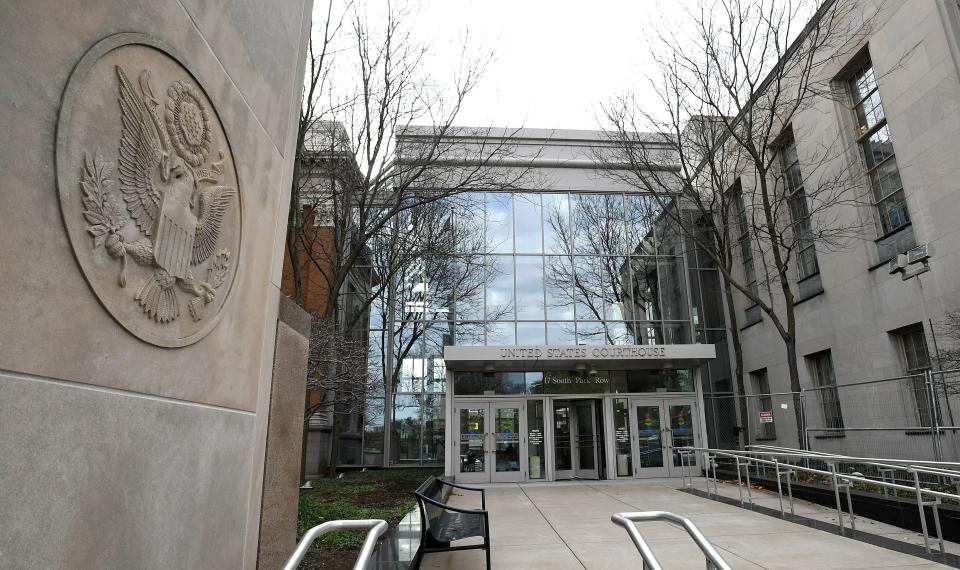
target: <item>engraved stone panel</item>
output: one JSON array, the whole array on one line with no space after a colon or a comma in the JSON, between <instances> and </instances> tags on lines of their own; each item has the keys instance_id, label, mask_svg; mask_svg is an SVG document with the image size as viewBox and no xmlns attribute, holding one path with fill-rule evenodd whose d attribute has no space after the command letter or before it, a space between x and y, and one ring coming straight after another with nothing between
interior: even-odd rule
<instances>
[{"instance_id":1,"label":"engraved stone panel","mask_svg":"<svg viewBox=\"0 0 960 570\"><path fill-rule=\"evenodd\" d=\"M141 34L120 34L104 39L85 54L72 73L64 93L57 130L57 175L62 215L81 271L101 303L124 328L144 341L167 347L187 346L201 339L215 327L236 275L241 237L241 199L233 157L221 121L197 78L160 41Z\"/></svg>"}]
</instances>

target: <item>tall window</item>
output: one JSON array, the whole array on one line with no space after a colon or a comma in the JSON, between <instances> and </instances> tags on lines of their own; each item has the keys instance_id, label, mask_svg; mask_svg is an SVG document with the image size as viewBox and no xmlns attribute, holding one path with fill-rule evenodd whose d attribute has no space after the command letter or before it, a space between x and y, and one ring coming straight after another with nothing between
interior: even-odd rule
<instances>
[{"instance_id":1,"label":"tall window","mask_svg":"<svg viewBox=\"0 0 960 570\"><path fill-rule=\"evenodd\" d=\"M807 198L804 187L804 182L800 169L795 140L791 131L789 137L780 150L780 157L792 226L796 242L799 280L815 274L819 271Z\"/></svg>"},{"instance_id":2,"label":"tall window","mask_svg":"<svg viewBox=\"0 0 960 570\"><path fill-rule=\"evenodd\" d=\"M738 180L730 190L731 203L737 224L737 237L739 245L744 273L744 279L748 288L754 295L758 295L758 287L753 254L750 239L748 219L740 181Z\"/></svg>"},{"instance_id":3,"label":"tall window","mask_svg":"<svg viewBox=\"0 0 960 570\"><path fill-rule=\"evenodd\" d=\"M818 389L817 391L826 429L842 429L844 425L832 359L831 352L827 350L807 356L808 363L815 383Z\"/></svg>"},{"instance_id":4,"label":"tall window","mask_svg":"<svg viewBox=\"0 0 960 570\"><path fill-rule=\"evenodd\" d=\"M750 412L755 414L754 421L757 428L754 434L757 439L776 439L776 432L774 422L763 423L760 418L760 412L773 412L773 403L770 391L767 368L749 373L757 401L757 409Z\"/></svg>"},{"instance_id":5,"label":"tall window","mask_svg":"<svg viewBox=\"0 0 960 570\"><path fill-rule=\"evenodd\" d=\"M878 212L882 233L887 234L907 225L910 221L903 187L895 155L892 141L877 85L872 62L868 61L850 78L849 84L858 126L858 139L865 161L875 204Z\"/></svg>"},{"instance_id":6,"label":"tall window","mask_svg":"<svg viewBox=\"0 0 960 570\"><path fill-rule=\"evenodd\" d=\"M924 332L922 324L918 323L893 332L900 348L906 373L910 378L910 382L916 406L918 418L921 426L932 426L932 412L933 406L926 379L926 373L930 368L930 361Z\"/></svg>"}]
</instances>

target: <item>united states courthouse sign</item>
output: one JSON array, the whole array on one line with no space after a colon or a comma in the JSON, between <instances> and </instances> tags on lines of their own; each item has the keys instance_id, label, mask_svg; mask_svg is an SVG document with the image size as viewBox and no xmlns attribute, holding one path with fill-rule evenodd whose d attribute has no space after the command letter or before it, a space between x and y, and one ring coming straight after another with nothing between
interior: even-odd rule
<instances>
[{"instance_id":1,"label":"united states courthouse sign","mask_svg":"<svg viewBox=\"0 0 960 570\"><path fill-rule=\"evenodd\" d=\"M698 365L716 357L715 347L711 344L677 344L672 345L534 346L447 346L444 350L444 357L447 367L454 370L491 369L505 370L517 367L527 369L534 367L546 368L596 364L605 368L656 367L686 367Z\"/></svg>"}]
</instances>

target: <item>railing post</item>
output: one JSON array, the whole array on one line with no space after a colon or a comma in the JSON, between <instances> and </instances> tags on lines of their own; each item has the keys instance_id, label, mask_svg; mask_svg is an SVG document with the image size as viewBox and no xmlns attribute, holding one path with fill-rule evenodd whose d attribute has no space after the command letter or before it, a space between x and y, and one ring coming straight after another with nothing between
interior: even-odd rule
<instances>
[{"instance_id":1,"label":"railing post","mask_svg":"<svg viewBox=\"0 0 960 570\"><path fill-rule=\"evenodd\" d=\"M781 474L779 468L779 463L775 456L774 458L775 474L776 476L778 492L779 504L781 514L781 518L785 518L785 514L783 506L783 497L781 481Z\"/></svg>"},{"instance_id":2,"label":"railing post","mask_svg":"<svg viewBox=\"0 0 960 570\"><path fill-rule=\"evenodd\" d=\"M913 474L917 502L922 530L924 537L924 545L927 554L930 554L929 537L925 516L923 501L918 472L914 470L911 470Z\"/></svg>"},{"instance_id":3,"label":"railing post","mask_svg":"<svg viewBox=\"0 0 960 570\"><path fill-rule=\"evenodd\" d=\"M792 492L791 478L794 472L791 464L791 467L787 473L787 485L789 500L791 515L795 515L794 504Z\"/></svg>"},{"instance_id":4,"label":"railing post","mask_svg":"<svg viewBox=\"0 0 960 570\"><path fill-rule=\"evenodd\" d=\"M939 513L939 506L941 502L939 497L936 498L932 508L934 515L935 526L937 533L938 540L941 553L945 553L944 539L942 533L940 520Z\"/></svg>"},{"instance_id":5,"label":"railing post","mask_svg":"<svg viewBox=\"0 0 960 570\"><path fill-rule=\"evenodd\" d=\"M717 470L717 456L714 456L712 463L713 474L714 486L714 493L715 497L719 498L719 492Z\"/></svg>"},{"instance_id":6,"label":"railing post","mask_svg":"<svg viewBox=\"0 0 960 570\"><path fill-rule=\"evenodd\" d=\"M710 465L711 461L709 452L705 451L701 451L702 459L704 463L705 480L706 488L706 494L710 497Z\"/></svg>"},{"instance_id":7,"label":"railing post","mask_svg":"<svg viewBox=\"0 0 960 570\"><path fill-rule=\"evenodd\" d=\"M935 457L938 462L943 460L941 436L939 426L937 399L934 386L932 373L931 369L924 371L924 380L928 396L930 408L930 421L933 437L933 444Z\"/></svg>"},{"instance_id":8,"label":"railing post","mask_svg":"<svg viewBox=\"0 0 960 570\"><path fill-rule=\"evenodd\" d=\"M846 480L845 489L850 523L852 531L855 531L855 523L856 517L853 508L852 503L851 490L852 482L848 479Z\"/></svg>"},{"instance_id":9,"label":"railing post","mask_svg":"<svg viewBox=\"0 0 960 570\"><path fill-rule=\"evenodd\" d=\"M742 508L744 503L743 496L742 483L741 474L741 470L740 466L739 455L734 456L736 464L737 477L739 496L740 503Z\"/></svg>"},{"instance_id":10,"label":"railing post","mask_svg":"<svg viewBox=\"0 0 960 570\"><path fill-rule=\"evenodd\" d=\"M750 474L749 469L751 460L748 456L745 472L746 472L746 480L748 501L750 504L752 509L754 504L752 498L752 490L751 485Z\"/></svg>"},{"instance_id":11,"label":"railing post","mask_svg":"<svg viewBox=\"0 0 960 570\"><path fill-rule=\"evenodd\" d=\"M843 536L844 524L843 515L840 496L838 478L837 480L836 465L832 462L827 462L827 464L831 473L831 477L833 489L835 495L836 507L840 532Z\"/></svg>"}]
</instances>

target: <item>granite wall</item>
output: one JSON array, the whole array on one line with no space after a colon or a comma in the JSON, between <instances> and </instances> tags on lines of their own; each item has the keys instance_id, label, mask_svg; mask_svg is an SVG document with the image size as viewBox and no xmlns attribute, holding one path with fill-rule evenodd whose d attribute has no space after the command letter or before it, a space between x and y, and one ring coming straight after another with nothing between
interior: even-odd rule
<instances>
[{"instance_id":1,"label":"granite wall","mask_svg":"<svg viewBox=\"0 0 960 570\"><path fill-rule=\"evenodd\" d=\"M277 332L280 274L296 125L312 0L147 2L137 1L62 2L35 0L0 4L0 125L5 139L0 154L0 432L0 506L6 530L0 534L0 568L253 568L257 565L266 447ZM132 200L138 199L156 220L179 220L189 226L182 240L164 238L162 225L142 224Z\"/></svg>"}]
</instances>

